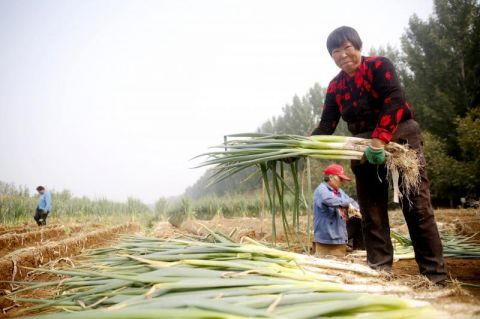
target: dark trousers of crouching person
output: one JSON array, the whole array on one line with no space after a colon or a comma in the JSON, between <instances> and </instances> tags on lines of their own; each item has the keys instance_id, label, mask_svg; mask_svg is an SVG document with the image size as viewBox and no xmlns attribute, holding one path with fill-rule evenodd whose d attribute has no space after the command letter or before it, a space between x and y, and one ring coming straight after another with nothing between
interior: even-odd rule
<instances>
[{"instance_id":1,"label":"dark trousers of crouching person","mask_svg":"<svg viewBox=\"0 0 480 319\"><path fill-rule=\"evenodd\" d=\"M413 120L408 120L399 124L397 132L393 136L392 141L401 144L407 144L417 152L420 162L420 172L421 180L418 192L413 194L405 194L400 203L407 224L414 248L415 258L421 274L426 276L434 283L442 281L448 278L443 256L443 250L430 199L429 181L426 173L425 160L422 148L423 144L421 133L418 123ZM385 165L374 165L357 161L352 161L351 166L356 178L357 195L363 218L363 229L368 263L372 268L390 271L393 263L393 249L391 241L388 214L388 194L389 184L387 178L387 171ZM356 136L369 138L372 133L366 132Z\"/></svg>"},{"instance_id":2,"label":"dark trousers of crouching person","mask_svg":"<svg viewBox=\"0 0 480 319\"><path fill-rule=\"evenodd\" d=\"M348 218L347 222L348 244L347 244L350 249L355 250L365 250L365 246L364 242L362 226L362 219L358 217L354 216Z\"/></svg>"},{"instance_id":3,"label":"dark trousers of crouching person","mask_svg":"<svg viewBox=\"0 0 480 319\"><path fill-rule=\"evenodd\" d=\"M45 226L46 224L46 220L48 216L49 212L37 208L35 213L34 218L37 223L38 226Z\"/></svg>"}]
</instances>

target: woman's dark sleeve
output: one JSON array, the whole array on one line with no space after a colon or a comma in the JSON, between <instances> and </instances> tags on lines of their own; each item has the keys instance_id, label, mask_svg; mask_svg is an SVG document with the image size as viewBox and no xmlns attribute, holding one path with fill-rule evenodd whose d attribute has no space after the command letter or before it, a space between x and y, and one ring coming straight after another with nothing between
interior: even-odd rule
<instances>
[{"instance_id":1,"label":"woman's dark sleeve","mask_svg":"<svg viewBox=\"0 0 480 319\"><path fill-rule=\"evenodd\" d=\"M395 132L405 111L408 111L408 106L405 99L403 90L400 84L397 74L393 65L387 58L381 57L372 65L372 71L374 75L373 84L373 89L378 95L382 102L379 116L379 120L375 129L372 135L372 138L377 138L387 143L391 140L392 136Z\"/></svg>"},{"instance_id":2,"label":"woman's dark sleeve","mask_svg":"<svg viewBox=\"0 0 480 319\"><path fill-rule=\"evenodd\" d=\"M341 115L335 97L335 81L332 81L329 85L326 96L324 104L320 122L316 128L312 131L311 135L329 135L333 134L338 124Z\"/></svg>"}]
</instances>

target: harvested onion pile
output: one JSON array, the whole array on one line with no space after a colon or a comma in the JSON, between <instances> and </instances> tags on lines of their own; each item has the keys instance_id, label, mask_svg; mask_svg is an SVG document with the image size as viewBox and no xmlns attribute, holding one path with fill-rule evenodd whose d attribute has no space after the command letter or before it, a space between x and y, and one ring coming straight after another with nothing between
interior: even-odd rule
<instances>
[{"instance_id":1,"label":"harvested onion pile","mask_svg":"<svg viewBox=\"0 0 480 319\"><path fill-rule=\"evenodd\" d=\"M372 291L397 292L403 287L379 285L379 274L365 266L338 261L317 258L270 248L250 240L245 244L237 243L220 234L211 232L217 242L208 242L187 238L165 240L137 236L124 238L123 242L114 247L91 251L87 260L75 268L60 270L43 269L39 271L70 276L66 279L38 284L17 291L9 295L10 300L39 303L25 312L49 310L53 307L64 312L36 316L36 318L222 318L363 318L371 319L406 318L433 318L435 313L429 306L391 296L368 293ZM62 292L53 299L28 299L17 297L20 292L46 286L58 286ZM343 282L347 276L349 284Z\"/></svg>"}]
</instances>

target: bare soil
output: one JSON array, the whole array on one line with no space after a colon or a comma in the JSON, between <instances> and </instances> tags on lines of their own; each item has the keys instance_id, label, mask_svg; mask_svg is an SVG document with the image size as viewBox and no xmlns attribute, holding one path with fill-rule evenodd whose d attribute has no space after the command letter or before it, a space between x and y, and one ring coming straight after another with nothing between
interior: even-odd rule
<instances>
[{"instance_id":1,"label":"bare soil","mask_svg":"<svg viewBox=\"0 0 480 319\"><path fill-rule=\"evenodd\" d=\"M47 241L42 244L18 249L10 252L0 259L0 281L6 282L0 282L0 307L3 311L0 314L0 318L7 315L11 316L16 313L15 309L10 307L14 306L13 302L1 297L16 287L14 283L9 283L9 281L36 280L42 280L42 277L28 278L32 268L36 268L53 261L58 267L58 263L66 263L71 262L69 258L78 255L85 249L94 248L110 243L120 234L133 232L139 230L139 225L134 223L127 223L106 228L104 228L83 232L77 233L67 238L62 234L62 239L51 241ZM48 290L40 290L35 290L36 299L43 294L48 294ZM49 297L54 293L51 290ZM10 311L6 311L3 309L9 309Z\"/></svg>"},{"instance_id":2,"label":"bare soil","mask_svg":"<svg viewBox=\"0 0 480 319\"><path fill-rule=\"evenodd\" d=\"M45 244L46 241L56 240L60 240L81 229L81 225L69 225L71 226L57 225L59 226L44 228L45 227L38 228L34 231L9 233L0 236L0 258L6 254L22 247L34 245L40 246Z\"/></svg>"},{"instance_id":3,"label":"bare soil","mask_svg":"<svg viewBox=\"0 0 480 319\"><path fill-rule=\"evenodd\" d=\"M0 237L1 235L10 234L18 234L26 232L34 231L39 229L39 226L31 224L26 224L19 226L21 225L11 226L0 226ZM61 226L61 224L54 223L56 224L50 224L41 227L45 229L52 228L53 228Z\"/></svg>"}]
</instances>

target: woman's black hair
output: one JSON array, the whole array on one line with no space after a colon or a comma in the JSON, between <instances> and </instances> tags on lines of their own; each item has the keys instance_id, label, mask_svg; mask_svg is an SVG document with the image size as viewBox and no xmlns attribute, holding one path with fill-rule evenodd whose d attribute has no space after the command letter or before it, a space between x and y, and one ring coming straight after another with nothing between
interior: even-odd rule
<instances>
[{"instance_id":1,"label":"woman's black hair","mask_svg":"<svg viewBox=\"0 0 480 319\"><path fill-rule=\"evenodd\" d=\"M46 189L42 186L39 186L35 189L38 191L42 191Z\"/></svg>"},{"instance_id":2,"label":"woman's black hair","mask_svg":"<svg viewBox=\"0 0 480 319\"><path fill-rule=\"evenodd\" d=\"M358 50L361 50L362 46L362 41L359 35L356 30L347 26L343 26L338 28L331 32L327 39L327 48L331 56L333 50L340 47L347 41L351 42L354 47Z\"/></svg>"}]
</instances>

